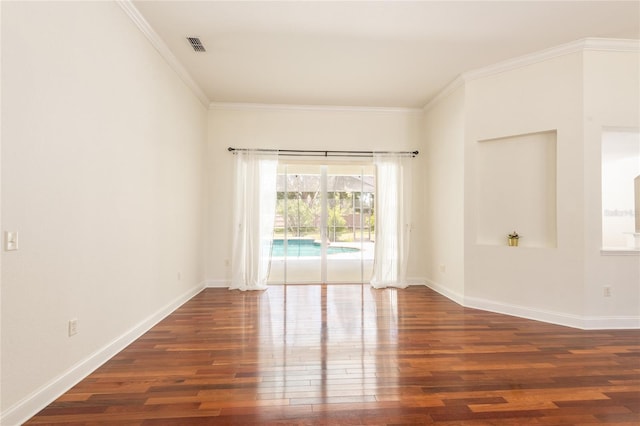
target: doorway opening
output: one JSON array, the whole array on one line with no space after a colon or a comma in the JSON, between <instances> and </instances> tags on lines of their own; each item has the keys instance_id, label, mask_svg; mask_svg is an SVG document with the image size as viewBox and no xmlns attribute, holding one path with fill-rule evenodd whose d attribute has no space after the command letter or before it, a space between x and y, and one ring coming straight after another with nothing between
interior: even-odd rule
<instances>
[{"instance_id":1,"label":"doorway opening","mask_svg":"<svg viewBox=\"0 0 640 426\"><path fill-rule=\"evenodd\" d=\"M375 235L375 170L373 164L318 164L299 162L279 163L277 179L277 200L273 244L268 282L272 284L362 283L370 280L373 270Z\"/></svg>"}]
</instances>

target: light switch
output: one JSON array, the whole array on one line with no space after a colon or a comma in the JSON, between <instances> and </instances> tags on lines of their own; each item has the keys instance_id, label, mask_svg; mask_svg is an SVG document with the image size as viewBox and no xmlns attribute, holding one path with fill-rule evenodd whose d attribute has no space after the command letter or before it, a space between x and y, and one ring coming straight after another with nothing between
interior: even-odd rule
<instances>
[{"instance_id":1,"label":"light switch","mask_svg":"<svg viewBox=\"0 0 640 426\"><path fill-rule=\"evenodd\" d=\"M18 232L16 231L5 231L5 251L13 251L18 250Z\"/></svg>"}]
</instances>

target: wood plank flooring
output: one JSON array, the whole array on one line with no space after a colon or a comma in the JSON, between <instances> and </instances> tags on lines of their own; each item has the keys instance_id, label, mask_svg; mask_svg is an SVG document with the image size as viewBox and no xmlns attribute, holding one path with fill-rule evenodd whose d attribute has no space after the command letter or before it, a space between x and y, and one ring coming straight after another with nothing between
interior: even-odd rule
<instances>
[{"instance_id":1,"label":"wood plank flooring","mask_svg":"<svg viewBox=\"0 0 640 426\"><path fill-rule=\"evenodd\" d=\"M461 307L425 287L377 290L365 285L308 285L304 286L274 286L263 292L242 292L219 289L204 290L28 422L34 424L194 425L199 424L248 425L589 425L593 424L640 425L640 331L583 331Z\"/></svg>"}]
</instances>

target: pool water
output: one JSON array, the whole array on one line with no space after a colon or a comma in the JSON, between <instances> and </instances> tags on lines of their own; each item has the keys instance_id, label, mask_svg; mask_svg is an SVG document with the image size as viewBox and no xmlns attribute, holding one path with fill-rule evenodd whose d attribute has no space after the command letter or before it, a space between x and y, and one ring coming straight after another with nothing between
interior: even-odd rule
<instances>
[{"instance_id":1,"label":"pool water","mask_svg":"<svg viewBox=\"0 0 640 426\"><path fill-rule=\"evenodd\" d=\"M321 252L321 244L311 239L289 239L288 241L286 257L303 257L320 256ZM283 239L274 239L272 249L272 257L283 257L285 256ZM333 246L329 246L327 249L327 255L342 253L347 253L358 252L359 248Z\"/></svg>"}]
</instances>

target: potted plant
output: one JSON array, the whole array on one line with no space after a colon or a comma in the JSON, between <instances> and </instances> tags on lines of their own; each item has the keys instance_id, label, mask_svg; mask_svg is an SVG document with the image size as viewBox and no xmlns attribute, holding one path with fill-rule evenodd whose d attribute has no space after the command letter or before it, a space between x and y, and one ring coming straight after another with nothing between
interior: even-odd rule
<instances>
[{"instance_id":1,"label":"potted plant","mask_svg":"<svg viewBox=\"0 0 640 426\"><path fill-rule=\"evenodd\" d=\"M508 234L508 246L510 246L514 247L518 246L518 242L521 237L516 231L513 231L513 233Z\"/></svg>"}]
</instances>

